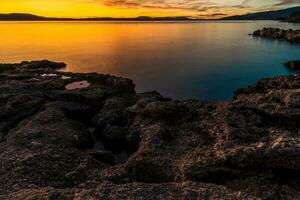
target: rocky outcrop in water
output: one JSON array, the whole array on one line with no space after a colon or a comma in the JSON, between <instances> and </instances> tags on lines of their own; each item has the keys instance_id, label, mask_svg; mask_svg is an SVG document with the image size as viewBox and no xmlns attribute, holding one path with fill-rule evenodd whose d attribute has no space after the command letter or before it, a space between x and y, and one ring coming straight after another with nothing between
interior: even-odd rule
<instances>
[{"instance_id":1,"label":"rocky outcrop in water","mask_svg":"<svg viewBox=\"0 0 300 200\"><path fill-rule=\"evenodd\" d=\"M284 30L276 28L262 28L264 29L254 31L253 34L253 36L257 37L261 37L266 38L278 40L284 40L290 42L296 43L300 43L300 30L294 30L290 29L288 30Z\"/></svg>"},{"instance_id":2,"label":"rocky outcrop in water","mask_svg":"<svg viewBox=\"0 0 300 200\"><path fill-rule=\"evenodd\" d=\"M46 61L0 64L0 199L27 200L34 199L204 199L300 199L300 104L300 76L280 77L261 80L256 84L237 91L233 102L221 103L213 103L194 100L186 101L177 101L166 98L155 92L136 94L132 80L107 75L71 73L55 70L65 66L63 63L55 63Z\"/></svg>"},{"instance_id":3,"label":"rocky outcrop in water","mask_svg":"<svg viewBox=\"0 0 300 200\"><path fill-rule=\"evenodd\" d=\"M296 61L290 61L284 64L286 67L292 70L300 70L300 61L298 60Z\"/></svg>"}]
</instances>

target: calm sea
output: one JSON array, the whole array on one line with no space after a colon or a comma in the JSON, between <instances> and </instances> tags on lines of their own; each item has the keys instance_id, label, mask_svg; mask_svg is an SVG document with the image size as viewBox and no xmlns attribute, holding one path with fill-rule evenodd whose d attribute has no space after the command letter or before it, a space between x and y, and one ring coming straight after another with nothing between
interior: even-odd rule
<instances>
[{"instance_id":1,"label":"calm sea","mask_svg":"<svg viewBox=\"0 0 300 200\"><path fill-rule=\"evenodd\" d=\"M134 80L138 92L155 90L167 96L179 99L227 100L232 98L234 90L251 84L262 78L288 74L292 73L284 68L282 64L287 61L300 58L300 45L294 45L284 42L254 38L248 35L255 30L266 26L271 27L300 29L300 24L292 24L269 21L252 21L234 22L213 21L209 22L79 22L0 22L0 62L17 62L25 60L47 59L66 62L68 66L67 71L78 72L96 72L113 74L129 78Z\"/></svg>"}]
</instances>

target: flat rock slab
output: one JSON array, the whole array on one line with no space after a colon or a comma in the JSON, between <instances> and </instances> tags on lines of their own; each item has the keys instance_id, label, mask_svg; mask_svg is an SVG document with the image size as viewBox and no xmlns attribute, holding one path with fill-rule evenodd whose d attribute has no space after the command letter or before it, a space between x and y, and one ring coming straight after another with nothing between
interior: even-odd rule
<instances>
[{"instance_id":1,"label":"flat rock slab","mask_svg":"<svg viewBox=\"0 0 300 200\"><path fill-rule=\"evenodd\" d=\"M65 87L67 90L71 90L82 89L87 88L91 85L90 84L88 81L84 80L84 81L73 82L66 85ZM65 80L67 79L65 78L64 78Z\"/></svg>"}]
</instances>

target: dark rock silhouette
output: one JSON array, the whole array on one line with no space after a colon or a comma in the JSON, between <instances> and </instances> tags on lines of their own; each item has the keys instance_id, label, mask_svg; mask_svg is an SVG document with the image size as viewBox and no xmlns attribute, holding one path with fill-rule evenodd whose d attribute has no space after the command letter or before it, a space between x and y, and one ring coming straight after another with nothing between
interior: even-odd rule
<instances>
[{"instance_id":1,"label":"dark rock silhouette","mask_svg":"<svg viewBox=\"0 0 300 200\"><path fill-rule=\"evenodd\" d=\"M290 61L286 63L285 62L285 66L290 69L295 70L300 70L300 61Z\"/></svg>"},{"instance_id":2,"label":"dark rock silhouette","mask_svg":"<svg viewBox=\"0 0 300 200\"><path fill-rule=\"evenodd\" d=\"M123 78L93 73L85 74L64 72L55 70L66 65L47 61L0 64L0 199L181 199L299 199L300 161L300 112L299 108L300 96L300 76L279 77L262 80L251 86L237 91L233 102L215 103L199 101L177 101L166 98L155 92L136 94L131 80ZM79 81L86 81L91 84L81 89L67 90L65 85Z\"/></svg>"},{"instance_id":3,"label":"dark rock silhouette","mask_svg":"<svg viewBox=\"0 0 300 200\"><path fill-rule=\"evenodd\" d=\"M222 18L222 20L284 20L288 18L292 15L300 12L300 6L296 7L294 7L285 9L269 11L263 12L253 13L242 15L233 16Z\"/></svg>"}]
</instances>

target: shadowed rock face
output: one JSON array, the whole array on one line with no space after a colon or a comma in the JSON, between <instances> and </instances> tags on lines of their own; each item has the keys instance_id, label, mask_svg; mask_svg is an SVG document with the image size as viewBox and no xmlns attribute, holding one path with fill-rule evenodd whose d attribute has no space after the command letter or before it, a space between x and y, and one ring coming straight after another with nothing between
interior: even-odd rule
<instances>
[{"instance_id":1,"label":"shadowed rock face","mask_svg":"<svg viewBox=\"0 0 300 200\"><path fill-rule=\"evenodd\" d=\"M233 102L223 103L213 103L198 101L177 101L166 98L155 92L136 94L131 80L108 75L90 74L79 74L54 71L66 65L44 61L0 65L0 199L159 199L300 199L299 173L300 165L300 77L295 76L264 79L254 85L237 91ZM66 85L79 82L88 82L87 86L67 91Z\"/></svg>"}]
</instances>

